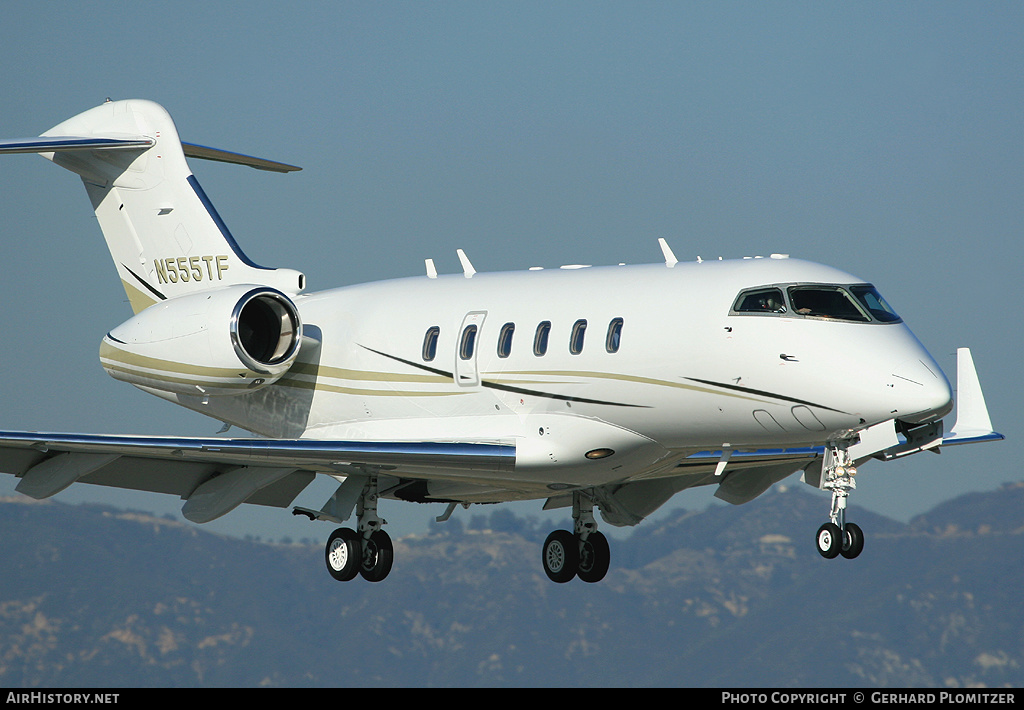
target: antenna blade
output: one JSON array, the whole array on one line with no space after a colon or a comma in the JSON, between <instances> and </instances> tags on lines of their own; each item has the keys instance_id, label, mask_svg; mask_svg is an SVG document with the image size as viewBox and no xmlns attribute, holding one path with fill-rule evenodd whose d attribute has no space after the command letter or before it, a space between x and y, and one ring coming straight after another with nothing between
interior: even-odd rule
<instances>
[{"instance_id":1,"label":"antenna blade","mask_svg":"<svg viewBox=\"0 0 1024 710\"><path fill-rule=\"evenodd\" d=\"M673 267L678 261L667 242L664 238L659 238L658 241L665 259L665 262L668 267Z\"/></svg>"},{"instance_id":2,"label":"antenna blade","mask_svg":"<svg viewBox=\"0 0 1024 710\"><path fill-rule=\"evenodd\" d=\"M463 268L465 277L468 278L472 277L476 272L468 257L462 249L458 249L457 253Z\"/></svg>"}]
</instances>

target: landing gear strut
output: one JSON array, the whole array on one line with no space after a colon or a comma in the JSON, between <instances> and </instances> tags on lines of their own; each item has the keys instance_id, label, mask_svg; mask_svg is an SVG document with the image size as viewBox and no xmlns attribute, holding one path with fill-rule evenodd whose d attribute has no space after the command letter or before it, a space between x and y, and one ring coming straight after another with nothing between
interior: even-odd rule
<instances>
[{"instance_id":1,"label":"landing gear strut","mask_svg":"<svg viewBox=\"0 0 1024 710\"><path fill-rule=\"evenodd\" d=\"M545 541L542 550L542 561L545 572L552 581L559 583L565 583L578 576L583 582L594 583L603 579L608 570L610 562L610 550L606 537L597 530L597 524L593 514L593 500L584 492L573 492L573 509L574 531L558 530L551 533Z\"/></svg>"},{"instance_id":2,"label":"landing gear strut","mask_svg":"<svg viewBox=\"0 0 1024 710\"><path fill-rule=\"evenodd\" d=\"M829 521L818 529L816 540L818 551L824 558L831 559L841 555L849 560L855 558L863 551L864 535L859 525L845 522L845 511L849 495L856 487L854 478L856 471L847 447L853 442L846 440L832 441L826 446L825 457L822 473L822 489L832 491L832 501Z\"/></svg>"},{"instance_id":3,"label":"landing gear strut","mask_svg":"<svg viewBox=\"0 0 1024 710\"><path fill-rule=\"evenodd\" d=\"M328 570L333 578L339 581L349 581L358 574L368 581L377 582L387 577L393 565L393 546L390 536L381 528L386 522L377 515L377 479L374 475L368 479L357 502L358 532L348 528L339 528L332 533L327 543L325 557Z\"/></svg>"}]
</instances>

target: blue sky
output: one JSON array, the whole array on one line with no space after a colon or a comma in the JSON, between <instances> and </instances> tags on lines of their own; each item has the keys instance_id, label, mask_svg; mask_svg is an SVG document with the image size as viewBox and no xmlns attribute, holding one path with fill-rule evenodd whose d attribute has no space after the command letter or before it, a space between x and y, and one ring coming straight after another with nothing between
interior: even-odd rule
<instances>
[{"instance_id":1,"label":"blue sky","mask_svg":"<svg viewBox=\"0 0 1024 710\"><path fill-rule=\"evenodd\" d=\"M423 272L423 258L433 258L443 273L459 270L455 249L465 248L478 271L523 269L533 265L634 263L659 261L657 237L666 237L680 259L782 253L838 266L876 284L953 379L957 346L972 347L994 421L1009 441L864 467L852 502L903 520L949 497L1022 479L1012 462L1020 435L1021 265L1024 212L1024 6L1016 2L295 2L8 2L0 13L0 136L25 138L109 98L150 98L168 107L184 139L298 164L304 171L283 176L197 160L191 166L245 251L258 263L302 269L312 290ZM5 156L0 163L3 337L0 347L0 429L209 435L219 425L109 379L96 358L101 336L131 314L78 178L34 156ZM297 521L286 511L259 508L234 513L208 527L242 534L326 538L330 526ZM58 500L99 500L159 511L178 511L180 501L76 485ZM415 531L442 508L383 503L393 534ZM701 508L708 496L683 492L669 505ZM0 476L0 495L14 490L14 478ZM307 504L322 504L329 490L311 492ZM540 514L537 504L515 510Z\"/></svg>"}]
</instances>

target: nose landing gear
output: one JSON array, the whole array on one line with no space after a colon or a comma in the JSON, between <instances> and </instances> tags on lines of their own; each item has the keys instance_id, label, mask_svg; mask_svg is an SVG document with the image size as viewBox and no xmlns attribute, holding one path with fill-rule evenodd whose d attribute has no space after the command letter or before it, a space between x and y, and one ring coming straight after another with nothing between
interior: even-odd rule
<instances>
[{"instance_id":1,"label":"nose landing gear","mask_svg":"<svg viewBox=\"0 0 1024 710\"><path fill-rule=\"evenodd\" d=\"M863 549L864 540L863 533L860 527L854 523L846 523L843 529L833 522L827 522L820 527L817 534L817 545L819 553L828 560L841 555L848 559L856 558Z\"/></svg>"},{"instance_id":2,"label":"nose landing gear","mask_svg":"<svg viewBox=\"0 0 1024 710\"><path fill-rule=\"evenodd\" d=\"M862 552L864 544L864 535L859 525L845 522L845 512L849 493L857 488L854 478L856 471L848 450L849 441L838 441L827 444L823 467L821 489L832 491L832 502L829 521L818 529L816 540L818 552L827 559L832 559L840 555L847 559L854 559Z\"/></svg>"}]
</instances>

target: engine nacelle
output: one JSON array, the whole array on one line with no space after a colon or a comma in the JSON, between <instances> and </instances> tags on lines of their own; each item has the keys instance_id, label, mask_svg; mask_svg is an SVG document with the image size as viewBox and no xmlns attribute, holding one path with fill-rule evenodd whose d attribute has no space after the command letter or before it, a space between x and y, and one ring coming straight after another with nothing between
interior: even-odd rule
<instances>
[{"instance_id":1,"label":"engine nacelle","mask_svg":"<svg viewBox=\"0 0 1024 710\"><path fill-rule=\"evenodd\" d=\"M301 339L301 321L295 304L280 291L266 286L239 285L177 297L151 306L108 333L101 343L100 358L104 369L114 378L142 387L175 393L203 396L240 394L274 383L289 370L297 356Z\"/></svg>"}]
</instances>

